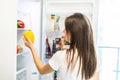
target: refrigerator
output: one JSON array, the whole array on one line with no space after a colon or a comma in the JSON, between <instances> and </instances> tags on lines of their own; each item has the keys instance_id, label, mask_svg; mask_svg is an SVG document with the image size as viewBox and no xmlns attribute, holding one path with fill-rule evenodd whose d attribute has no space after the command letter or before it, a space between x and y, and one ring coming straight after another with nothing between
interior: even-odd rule
<instances>
[{"instance_id":1,"label":"refrigerator","mask_svg":"<svg viewBox=\"0 0 120 80\"><path fill-rule=\"evenodd\" d=\"M46 47L48 47L48 45L46 45L46 39L48 39L49 47L52 55L54 55L53 52L53 41L55 41L55 42L62 37L64 28L64 22L66 17L71 15L75 13L79 13L79 12L84 14L88 17L92 24L94 32L95 37L94 37L96 41L97 35L97 18L98 10L97 12L98 6L98 0L25 0L27 1L22 0L18 0L17 3L17 20L22 20L25 24L25 28L23 29L19 28L19 30L17 27L17 45L21 46L23 49L24 50L20 53L16 55L17 59L16 64L16 80L55 80L55 79L57 76L57 72L53 72L45 75L41 75L38 71L34 63L33 58L29 49L24 45L23 40L23 35L24 31L29 30L29 29L33 31L35 36L35 42L34 44L39 57L42 61L44 64L48 62L51 57L47 52ZM52 24L57 25L57 30L54 25ZM54 18L54 24L53 21L53 16ZM59 48L58 50L60 50Z\"/></svg>"},{"instance_id":2,"label":"refrigerator","mask_svg":"<svg viewBox=\"0 0 120 80\"><path fill-rule=\"evenodd\" d=\"M35 39L34 44L35 47L37 52L38 52L37 54L40 58L40 35L41 27L40 29L41 21L40 23L41 15L40 11L41 9L41 1L37 0L17 0L17 18L16 23L17 21L16 25L17 24L19 23L17 22L21 22L21 27L16 26L17 30L17 43L16 48L19 49L17 54L16 52L16 80L39 80L39 73L34 63L34 62L30 49L26 47L23 40L23 36L25 31L31 30L34 34ZM22 23L23 21L24 25ZM22 27L23 26L25 27Z\"/></svg>"}]
</instances>

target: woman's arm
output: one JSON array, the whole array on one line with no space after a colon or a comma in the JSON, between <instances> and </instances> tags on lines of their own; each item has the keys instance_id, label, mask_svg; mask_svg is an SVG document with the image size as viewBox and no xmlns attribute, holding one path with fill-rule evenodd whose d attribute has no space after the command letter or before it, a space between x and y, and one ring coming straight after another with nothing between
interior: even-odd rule
<instances>
[{"instance_id":1,"label":"woman's arm","mask_svg":"<svg viewBox=\"0 0 120 80\"><path fill-rule=\"evenodd\" d=\"M35 64L38 70L41 74L46 74L54 71L50 66L48 63L44 65L37 55L37 53L32 42L31 42L27 36L26 36L22 39L24 39L24 42L27 47L30 48L30 49L32 53Z\"/></svg>"},{"instance_id":2,"label":"woman's arm","mask_svg":"<svg viewBox=\"0 0 120 80\"><path fill-rule=\"evenodd\" d=\"M31 49L34 61L38 70L41 74L46 74L51 72L54 71L50 66L48 63L44 65L41 61L37 55L36 51L35 51L34 47Z\"/></svg>"}]
</instances>

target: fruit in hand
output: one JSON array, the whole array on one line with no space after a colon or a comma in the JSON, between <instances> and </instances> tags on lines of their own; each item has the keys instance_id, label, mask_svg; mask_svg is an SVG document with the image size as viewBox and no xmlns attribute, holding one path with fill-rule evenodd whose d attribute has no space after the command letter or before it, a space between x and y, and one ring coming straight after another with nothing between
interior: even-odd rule
<instances>
[{"instance_id":1,"label":"fruit in hand","mask_svg":"<svg viewBox=\"0 0 120 80\"><path fill-rule=\"evenodd\" d=\"M17 20L17 28L25 28L25 25L23 21L21 20Z\"/></svg>"},{"instance_id":2,"label":"fruit in hand","mask_svg":"<svg viewBox=\"0 0 120 80\"><path fill-rule=\"evenodd\" d=\"M24 32L23 36L25 37L26 36L30 39L32 43L34 43L35 37L34 36L34 32L33 34L32 30L28 30Z\"/></svg>"}]
</instances>

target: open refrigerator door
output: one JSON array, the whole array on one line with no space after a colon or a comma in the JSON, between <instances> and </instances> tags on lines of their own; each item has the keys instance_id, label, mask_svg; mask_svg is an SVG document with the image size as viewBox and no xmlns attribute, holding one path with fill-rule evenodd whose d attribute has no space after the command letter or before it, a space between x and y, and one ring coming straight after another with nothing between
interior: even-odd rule
<instances>
[{"instance_id":1,"label":"open refrigerator door","mask_svg":"<svg viewBox=\"0 0 120 80\"><path fill-rule=\"evenodd\" d=\"M92 24L95 36L95 40L96 39L97 27L94 26L97 26L97 0L73 0L75 1L71 0L43 0L42 5L42 34L41 32L42 36L42 41L41 41L42 43L41 58L44 63L47 63L52 56L53 54L54 56L55 51L60 50L62 49L59 49L60 44L56 44L59 43L62 39L62 38L64 27L64 22L66 17L75 13L82 13L86 15L88 17ZM41 76L41 80L55 80L57 79L57 75L56 72L56 71L49 74L43 75ZM47 41L47 45L46 43Z\"/></svg>"}]
</instances>

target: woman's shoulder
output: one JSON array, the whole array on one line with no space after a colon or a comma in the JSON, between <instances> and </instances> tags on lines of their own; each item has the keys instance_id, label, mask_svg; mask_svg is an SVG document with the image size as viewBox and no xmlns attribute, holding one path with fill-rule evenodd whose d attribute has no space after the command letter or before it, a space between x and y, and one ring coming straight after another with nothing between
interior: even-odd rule
<instances>
[{"instance_id":1,"label":"woman's shoulder","mask_svg":"<svg viewBox=\"0 0 120 80\"><path fill-rule=\"evenodd\" d=\"M66 50L59 50L61 51L57 51L52 57L53 58L61 59L65 58L66 52Z\"/></svg>"},{"instance_id":2,"label":"woman's shoulder","mask_svg":"<svg viewBox=\"0 0 120 80\"><path fill-rule=\"evenodd\" d=\"M52 57L49 61L49 65L55 70L61 69L60 68L63 63L65 59L65 52L67 51L63 50L59 50L61 51L57 51Z\"/></svg>"}]
</instances>

